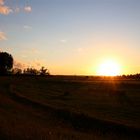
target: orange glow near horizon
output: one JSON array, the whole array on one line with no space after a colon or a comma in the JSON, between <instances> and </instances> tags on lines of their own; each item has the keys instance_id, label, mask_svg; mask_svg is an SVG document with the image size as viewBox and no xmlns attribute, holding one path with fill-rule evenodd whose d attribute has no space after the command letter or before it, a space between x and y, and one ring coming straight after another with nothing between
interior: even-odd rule
<instances>
[{"instance_id":1,"label":"orange glow near horizon","mask_svg":"<svg viewBox=\"0 0 140 140\"><path fill-rule=\"evenodd\" d=\"M106 60L102 62L99 66L97 70L97 75L106 76L116 76L121 74L121 67L118 62L115 61L110 59L111 60Z\"/></svg>"}]
</instances>

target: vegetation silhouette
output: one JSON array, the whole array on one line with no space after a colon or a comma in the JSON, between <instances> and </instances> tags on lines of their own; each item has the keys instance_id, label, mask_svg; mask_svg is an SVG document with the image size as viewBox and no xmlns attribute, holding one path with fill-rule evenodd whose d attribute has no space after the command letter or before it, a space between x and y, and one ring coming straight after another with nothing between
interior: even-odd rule
<instances>
[{"instance_id":1,"label":"vegetation silhouette","mask_svg":"<svg viewBox=\"0 0 140 140\"><path fill-rule=\"evenodd\" d=\"M50 74L47 68L43 67L40 67L42 68L38 70L34 68L27 68L23 70L23 74L21 71L21 73L17 73L19 76L20 74L27 75L42 75L40 76L50 75ZM18 71L19 71L19 70L18 69Z\"/></svg>"},{"instance_id":2,"label":"vegetation silhouette","mask_svg":"<svg viewBox=\"0 0 140 140\"><path fill-rule=\"evenodd\" d=\"M24 69L15 67L13 69L14 61L13 56L10 54L6 52L0 52L0 75L8 75L6 74L10 75L8 74L15 75L39 75L43 76L46 75L50 75L50 73L48 69L42 66L38 71L36 68L29 68L29 67Z\"/></svg>"},{"instance_id":3,"label":"vegetation silhouette","mask_svg":"<svg viewBox=\"0 0 140 140\"><path fill-rule=\"evenodd\" d=\"M37 69L33 68L28 68L23 70L23 74L28 75L38 75L38 73L39 73Z\"/></svg>"},{"instance_id":4,"label":"vegetation silhouette","mask_svg":"<svg viewBox=\"0 0 140 140\"><path fill-rule=\"evenodd\" d=\"M12 71L12 74L17 75L21 75L22 73L22 69L18 68L14 68Z\"/></svg>"},{"instance_id":5,"label":"vegetation silhouette","mask_svg":"<svg viewBox=\"0 0 140 140\"><path fill-rule=\"evenodd\" d=\"M6 75L10 73L10 71L13 67L13 59L12 55L6 52L0 52L0 75Z\"/></svg>"}]
</instances>

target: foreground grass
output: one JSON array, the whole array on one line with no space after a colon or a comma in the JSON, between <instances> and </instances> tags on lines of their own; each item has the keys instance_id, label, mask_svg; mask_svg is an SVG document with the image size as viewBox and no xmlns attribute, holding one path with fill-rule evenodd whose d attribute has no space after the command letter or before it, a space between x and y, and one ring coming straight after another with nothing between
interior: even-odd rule
<instances>
[{"instance_id":1,"label":"foreground grass","mask_svg":"<svg viewBox=\"0 0 140 140\"><path fill-rule=\"evenodd\" d=\"M139 111L140 107L139 105L140 95L140 83L136 81L111 81L97 80L99 81L92 80L92 81L80 79L72 80L74 79L67 79L36 77L1 77L0 84L1 84L0 93L0 120L1 128L0 126L1 137L7 139L119 139L138 139L139 137L135 131L136 130L138 131L140 127L140 123L139 121L140 115ZM101 121L101 125L94 122L99 120ZM112 125L114 127L108 127ZM121 132L122 129L125 132ZM131 132L133 133L131 136Z\"/></svg>"}]
</instances>

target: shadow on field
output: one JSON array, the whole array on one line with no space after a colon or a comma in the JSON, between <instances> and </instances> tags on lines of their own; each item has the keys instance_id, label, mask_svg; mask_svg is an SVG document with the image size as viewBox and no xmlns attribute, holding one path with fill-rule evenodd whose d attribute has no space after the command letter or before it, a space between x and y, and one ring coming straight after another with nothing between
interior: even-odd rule
<instances>
[{"instance_id":1,"label":"shadow on field","mask_svg":"<svg viewBox=\"0 0 140 140\"><path fill-rule=\"evenodd\" d=\"M88 116L79 112L53 107L52 106L48 104L44 104L27 98L19 93L18 93L14 87L14 85L10 85L10 92L9 96L14 100L27 106L29 106L35 109L40 109L44 111L46 111L50 113L55 117L61 119L64 123L68 123L76 130L82 132L93 132L93 131L102 133L103 135L110 134L115 134L118 136L126 136L130 138L131 139L139 139L140 137L140 130L137 128L135 128L121 124L109 121L102 120ZM127 100L125 94L126 93L119 93L122 95L118 97L123 99L121 100ZM62 96L66 96L67 93L66 93ZM112 92L116 92L114 91L109 91Z\"/></svg>"}]
</instances>

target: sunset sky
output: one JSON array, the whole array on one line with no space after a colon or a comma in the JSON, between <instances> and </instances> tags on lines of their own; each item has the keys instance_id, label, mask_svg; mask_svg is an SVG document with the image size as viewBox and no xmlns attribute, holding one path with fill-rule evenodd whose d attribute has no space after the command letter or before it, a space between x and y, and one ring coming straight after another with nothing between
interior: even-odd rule
<instances>
[{"instance_id":1,"label":"sunset sky","mask_svg":"<svg viewBox=\"0 0 140 140\"><path fill-rule=\"evenodd\" d=\"M100 64L101 64L106 60L112 60L118 63L121 69L121 74L140 73L140 0L0 0L0 50L8 52L12 54L15 60L15 65L18 67L31 67L40 68L41 66L45 66L49 69L51 74L71 74L78 75L82 74L87 75L96 75Z\"/></svg>"}]
</instances>

